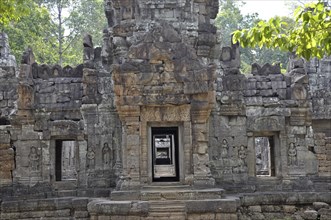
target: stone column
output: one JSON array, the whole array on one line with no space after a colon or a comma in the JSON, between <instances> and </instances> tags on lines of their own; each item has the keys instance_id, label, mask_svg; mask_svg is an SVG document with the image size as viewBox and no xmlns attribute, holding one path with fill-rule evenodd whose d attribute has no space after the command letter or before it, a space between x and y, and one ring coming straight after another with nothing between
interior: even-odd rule
<instances>
[{"instance_id":1,"label":"stone column","mask_svg":"<svg viewBox=\"0 0 331 220\"><path fill-rule=\"evenodd\" d=\"M117 188L123 190L135 189L139 188L140 184L140 151L141 145L140 141L141 137L140 132L140 106L123 106L119 108L119 115L121 119L122 123L123 134L122 139L122 148L123 168L123 172L117 184Z\"/></svg>"},{"instance_id":2,"label":"stone column","mask_svg":"<svg viewBox=\"0 0 331 220\"><path fill-rule=\"evenodd\" d=\"M198 187L207 186L211 186L215 185L215 181L212 177L211 172L209 166L210 160L209 162L208 145L208 127L209 127L207 122L210 112L210 108L204 109L200 109L194 108L196 109L191 110L192 131L193 145L193 160L194 180L194 185Z\"/></svg>"},{"instance_id":3,"label":"stone column","mask_svg":"<svg viewBox=\"0 0 331 220\"><path fill-rule=\"evenodd\" d=\"M248 135L247 144L247 159L248 175L252 177L255 177L256 163L256 155L255 151L254 136L253 132L248 132L247 135Z\"/></svg>"},{"instance_id":4,"label":"stone column","mask_svg":"<svg viewBox=\"0 0 331 220\"><path fill-rule=\"evenodd\" d=\"M14 162L14 150L10 145L10 136L6 129L0 128L0 186L10 184L12 184L13 177L13 173L12 173L15 167Z\"/></svg>"}]
</instances>

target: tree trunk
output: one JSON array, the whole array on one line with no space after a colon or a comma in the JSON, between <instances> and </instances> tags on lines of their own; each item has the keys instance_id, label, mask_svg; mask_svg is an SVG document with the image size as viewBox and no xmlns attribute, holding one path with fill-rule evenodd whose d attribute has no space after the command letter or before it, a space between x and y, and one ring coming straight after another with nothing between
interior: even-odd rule
<instances>
[{"instance_id":1,"label":"tree trunk","mask_svg":"<svg viewBox=\"0 0 331 220\"><path fill-rule=\"evenodd\" d=\"M59 65L62 65L63 59L63 53L62 49L63 45L62 26L62 1L60 0L57 1L58 17L58 30L59 34L58 32L59 49L58 51L59 55Z\"/></svg>"}]
</instances>

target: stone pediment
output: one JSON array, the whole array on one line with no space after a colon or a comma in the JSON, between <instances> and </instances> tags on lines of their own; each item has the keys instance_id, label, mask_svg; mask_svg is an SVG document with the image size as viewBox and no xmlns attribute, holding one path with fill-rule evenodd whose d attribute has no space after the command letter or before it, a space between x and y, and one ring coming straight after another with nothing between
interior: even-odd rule
<instances>
[{"instance_id":1,"label":"stone pediment","mask_svg":"<svg viewBox=\"0 0 331 220\"><path fill-rule=\"evenodd\" d=\"M120 100L122 99L120 104L126 104L134 95L135 104L143 105L146 104L153 104L154 100L158 104L181 104L188 103L187 96L194 94L207 94L214 90L215 71L216 67L213 65L205 65L198 57L195 50L181 38L177 31L170 25L166 23L156 24L143 38L143 40L133 45L129 49L127 59L123 64L115 65L113 72L115 87L115 92Z\"/></svg>"},{"instance_id":2,"label":"stone pediment","mask_svg":"<svg viewBox=\"0 0 331 220\"><path fill-rule=\"evenodd\" d=\"M266 117L249 117L247 120L247 130L250 131L280 131L284 129L285 123L285 117L281 116L270 116Z\"/></svg>"},{"instance_id":3,"label":"stone pediment","mask_svg":"<svg viewBox=\"0 0 331 220\"><path fill-rule=\"evenodd\" d=\"M50 124L50 128L51 136L61 136L70 134L71 135L78 136L80 133L81 132L78 123L73 121L59 120L60 121L55 121Z\"/></svg>"}]
</instances>

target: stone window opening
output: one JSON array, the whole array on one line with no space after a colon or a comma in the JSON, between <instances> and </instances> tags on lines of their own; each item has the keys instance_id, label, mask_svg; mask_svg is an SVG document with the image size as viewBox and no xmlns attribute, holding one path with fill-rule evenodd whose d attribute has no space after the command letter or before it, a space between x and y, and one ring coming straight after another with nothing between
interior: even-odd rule
<instances>
[{"instance_id":1,"label":"stone window opening","mask_svg":"<svg viewBox=\"0 0 331 220\"><path fill-rule=\"evenodd\" d=\"M314 154L316 154L315 147L313 146L308 146L308 150Z\"/></svg>"},{"instance_id":2,"label":"stone window opening","mask_svg":"<svg viewBox=\"0 0 331 220\"><path fill-rule=\"evenodd\" d=\"M274 142L274 137L272 136L268 136L262 137L264 136L260 137L255 137L254 142L255 147L256 165L256 176L266 177L271 176L275 176L275 169Z\"/></svg>"},{"instance_id":3,"label":"stone window opening","mask_svg":"<svg viewBox=\"0 0 331 220\"><path fill-rule=\"evenodd\" d=\"M152 158L152 172L153 182L178 182L180 178L179 173L179 152L178 127L151 127L151 144L152 150L151 148Z\"/></svg>"},{"instance_id":4,"label":"stone window opening","mask_svg":"<svg viewBox=\"0 0 331 220\"><path fill-rule=\"evenodd\" d=\"M76 161L76 142L73 140L56 140L55 143L55 181L72 180L77 180Z\"/></svg>"},{"instance_id":5,"label":"stone window opening","mask_svg":"<svg viewBox=\"0 0 331 220\"><path fill-rule=\"evenodd\" d=\"M13 143L12 140L10 146L11 144L11 148L13 152L14 167L15 170L17 167L17 160L16 162L17 151L16 147Z\"/></svg>"},{"instance_id":6,"label":"stone window opening","mask_svg":"<svg viewBox=\"0 0 331 220\"><path fill-rule=\"evenodd\" d=\"M6 118L4 117L0 117L0 126L3 125L10 125L10 121Z\"/></svg>"}]
</instances>

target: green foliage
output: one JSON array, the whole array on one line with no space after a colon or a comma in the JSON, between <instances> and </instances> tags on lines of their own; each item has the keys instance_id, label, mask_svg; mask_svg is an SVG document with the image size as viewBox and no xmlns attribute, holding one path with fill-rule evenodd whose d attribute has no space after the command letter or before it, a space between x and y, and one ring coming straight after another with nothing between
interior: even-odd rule
<instances>
[{"instance_id":1,"label":"green foliage","mask_svg":"<svg viewBox=\"0 0 331 220\"><path fill-rule=\"evenodd\" d=\"M83 53L83 45L82 41L85 34L92 34L94 46L102 46L102 39L103 29L107 27L107 24L104 12L103 0L82 0L70 11L70 18L67 23L66 27L70 32L67 37L67 43L71 43L69 45L68 51L64 51L67 55L66 59L70 60L69 56L71 55L73 59L70 63L75 62L77 63L75 64L82 63Z\"/></svg>"},{"instance_id":2,"label":"green foliage","mask_svg":"<svg viewBox=\"0 0 331 220\"><path fill-rule=\"evenodd\" d=\"M240 42L241 47L254 47L258 46L261 48L264 46L268 48L278 48L284 51L294 52L299 56L309 59L313 57L321 58L327 55L331 55L331 12L330 7L320 0L318 3L313 3L307 4L303 7L299 7L294 11L295 23L290 29L287 21L278 17L272 18L268 21L261 21L253 27L249 29L238 30L234 32L233 42Z\"/></svg>"},{"instance_id":3,"label":"green foliage","mask_svg":"<svg viewBox=\"0 0 331 220\"><path fill-rule=\"evenodd\" d=\"M23 16L29 14L29 7L28 7L31 2L31 0L1 0L0 7L0 27L4 27L3 26L8 24L13 21L17 21Z\"/></svg>"},{"instance_id":4,"label":"green foliage","mask_svg":"<svg viewBox=\"0 0 331 220\"><path fill-rule=\"evenodd\" d=\"M7 33L9 37L9 41L12 53L16 58L19 62L24 51L28 47L34 48L33 49L35 56L37 62L44 63L56 63L57 57L55 52L53 48L56 47L56 39L51 33L54 27L51 22L51 18L47 9L39 6L31 1L27 8L28 11L33 11L33 13L26 14L21 16L19 22L10 22L3 26L3 31Z\"/></svg>"},{"instance_id":5,"label":"green foliage","mask_svg":"<svg viewBox=\"0 0 331 220\"><path fill-rule=\"evenodd\" d=\"M230 45L231 41L231 36L234 31L238 29L252 28L256 24L260 22L260 19L258 18L258 14L242 15L240 9L243 3L239 1L226 0L222 0L220 6L220 11L216 19L216 25L220 31L222 37L221 42L222 46L226 46ZM282 66L286 65L288 58L287 53L282 52L279 50L273 50L265 48L260 48L256 47L254 48L241 48L241 70L243 73L247 73L251 71L251 64L255 62L262 64L269 62L270 63L280 62Z\"/></svg>"},{"instance_id":6,"label":"green foliage","mask_svg":"<svg viewBox=\"0 0 331 220\"><path fill-rule=\"evenodd\" d=\"M102 31L106 26L106 20L104 15L103 0L38 0L50 10L53 23L58 27L54 30L53 35L56 36L58 42L57 45L58 63L65 65L69 64L72 65L76 65L83 62L83 50L82 41L83 37L86 33L90 33L93 37L93 40L96 45L101 44L102 38Z\"/></svg>"},{"instance_id":7,"label":"green foliage","mask_svg":"<svg viewBox=\"0 0 331 220\"><path fill-rule=\"evenodd\" d=\"M83 46L82 41L84 34L89 33L93 36L93 41L95 45L101 45L102 41L102 31L107 25L103 7L103 0L0 0L0 28L2 26L2 30L8 34L12 52L19 61L23 52L27 47L31 47L35 55L37 62L42 63L68 65L74 66L83 62Z\"/></svg>"}]
</instances>

